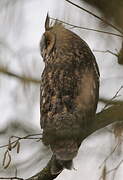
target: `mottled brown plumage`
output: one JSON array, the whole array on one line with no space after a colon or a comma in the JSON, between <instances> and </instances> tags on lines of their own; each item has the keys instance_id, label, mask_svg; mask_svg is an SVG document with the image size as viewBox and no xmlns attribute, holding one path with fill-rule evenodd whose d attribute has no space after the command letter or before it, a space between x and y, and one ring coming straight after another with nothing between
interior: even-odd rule
<instances>
[{"instance_id":1,"label":"mottled brown plumage","mask_svg":"<svg viewBox=\"0 0 123 180\"><path fill-rule=\"evenodd\" d=\"M77 154L80 145L82 141L82 133L92 122L95 116L97 105L99 93L99 72L97 64L95 58L87 44L81 38L71 31L66 29L63 25L59 24L55 24L51 27L49 27L49 17L47 16L45 24L45 33L43 34L42 39L40 44L41 48L41 52L45 65L44 70L42 74L41 85L40 108L41 114L41 128L43 128L43 141L45 145L50 145L54 158L51 169L52 174L56 174L60 172L63 168L71 169L72 165L72 160Z\"/></svg>"}]
</instances>

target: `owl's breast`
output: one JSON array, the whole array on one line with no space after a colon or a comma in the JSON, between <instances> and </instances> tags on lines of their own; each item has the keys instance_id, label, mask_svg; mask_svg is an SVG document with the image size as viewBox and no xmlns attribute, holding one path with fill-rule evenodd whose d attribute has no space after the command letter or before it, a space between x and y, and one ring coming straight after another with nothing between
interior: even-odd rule
<instances>
[{"instance_id":1,"label":"owl's breast","mask_svg":"<svg viewBox=\"0 0 123 180\"><path fill-rule=\"evenodd\" d=\"M98 78L96 77L96 73L92 65L87 66L84 62L80 63L74 61L73 63L63 63L51 64L46 66L42 75L41 94L41 103L40 101L41 107L41 126L44 130L51 129L52 133L53 132L57 129L58 126L59 131L63 129L73 129L78 129L78 133L82 126L83 128L83 123L84 121L89 122L91 121L95 114L97 104L98 88ZM66 123L66 119L71 119L71 121L74 126L71 127L71 125L64 126ZM74 117L72 118L59 118L61 117ZM76 127L77 124L77 128Z\"/></svg>"},{"instance_id":2,"label":"owl's breast","mask_svg":"<svg viewBox=\"0 0 123 180\"><path fill-rule=\"evenodd\" d=\"M73 100L75 97L77 93L77 83L79 80L75 73L75 70L69 69L71 67L60 67L62 66L56 67L55 66L51 68L50 67L45 69L42 76L41 95L41 99L42 111L46 111L50 114L58 113L68 111L72 111L74 107Z\"/></svg>"}]
</instances>

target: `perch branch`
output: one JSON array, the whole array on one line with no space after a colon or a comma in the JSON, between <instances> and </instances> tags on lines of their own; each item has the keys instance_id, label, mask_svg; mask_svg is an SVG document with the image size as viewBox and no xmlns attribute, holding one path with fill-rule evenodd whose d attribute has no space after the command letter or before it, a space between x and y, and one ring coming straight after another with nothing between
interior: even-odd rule
<instances>
[{"instance_id":1,"label":"perch branch","mask_svg":"<svg viewBox=\"0 0 123 180\"><path fill-rule=\"evenodd\" d=\"M52 175L50 170L51 166L52 158L53 158L52 156L50 160L44 169L40 172L34 176L30 177L32 178L25 179L28 180L52 180L56 178L60 173L56 175Z\"/></svg>"},{"instance_id":2,"label":"perch branch","mask_svg":"<svg viewBox=\"0 0 123 180\"><path fill-rule=\"evenodd\" d=\"M85 130L87 131L82 132L83 138L83 140L96 131L107 126L108 125L121 121L123 122L123 104L118 104L120 105L116 104L118 105L114 105L96 114L95 120L94 121L92 125ZM52 159L53 158L52 156L50 160L44 169L39 172L35 175L29 178L25 179L26 180L52 180L56 178L59 174L57 175L52 175L50 171ZM31 138L27 136L23 137L15 137L18 138L25 139L27 138ZM8 145L10 144L3 146L1 146L1 148L6 146L10 146ZM20 178L18 179L22 179L24 178ZM29 135L32 136L34 135Z\"/></svg>"},{"instance_id":3,"label":"perch branch","mask_svg":"<svg viewBox=\"0 0 123 180\"><path fill-rule=\"evenodd\" d=\"M97 113L96 116L95 120L92 126L87 128L86 135L84 130L83 136L83 140L96 131L102 128L106 127L106 126L116 122L123 121L123 104L121 105L114 105L101 112ZM52 158L51 159L48 163L46 167L34 176L27 179L25 180L52 180L56 178L59 174L55 176L52 175L50 171L51 164Z\"/></svg>"}]
</instances>

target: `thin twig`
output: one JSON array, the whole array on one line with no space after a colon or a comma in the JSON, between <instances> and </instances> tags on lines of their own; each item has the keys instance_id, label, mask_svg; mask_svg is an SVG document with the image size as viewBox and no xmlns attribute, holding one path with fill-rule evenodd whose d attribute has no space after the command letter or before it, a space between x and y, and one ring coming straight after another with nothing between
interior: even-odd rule
<instances>
[{"instance_id":1,"label":"thin twig","mask_svg":"<svg viewBox=\"0 0 123 180\"><path fill-rule=\"evenodd\" d=\"M27 135L22 137L16 136L11 136L9 139L9 143L6 145L0 146L0 148L7 147L7 149L4 154L3 161L3 165L4 169L8 168L11 162L11 156L9 152L13 150L15 148L16 148L16 152L19 153L20 151L20 140L29 139L38 139L38 140L42 138L37 137L39 138L35 137L31 137L34 136L39 136L40 135L41 137L41 134L30 134L32 135ZM16 140L12 141L11 142L12 138L16 138Z\"/></svg>"},{"instance_id":2,"label":"thin twig","mask_svg":"<svg viewBox=\"0 0 123 180\"><path fill-rule=\"evenodd\" d=\"M105 103L105 105L101 111L104 111L111 103L114 99L118 97L118 95L121 90L122 88L123 90L123 86L121 86L116 93L109 101L106 105Z\"/></svg>"},{"instance_id":3,"label":"thin twig","mask_svg":"<svg viewBox=\"0 0 123 180\"><path fill-rule=\"evenodd\" d=\"M123 160L121 160L119 164L114 168L108 171L107 172L108 175L110 173L117 170L123 162Z\"/></svg>"},{"instance_id":4,"label":"thin twig","mask_svg":"<svg viewBox=\"0 0 123 180\"><path fill-rule=\"evenodd\" d=\"M64 21L50 17L50 19L60 22L73 27L73 28L77 28L81 29L88 30L101 33L112 35L119 37L123 37L123 35L118 34L106 31L99 30L91 28L88 28L80 26L74 25L70 23L68 23Z\"/></svg>"},{"instance_id":5,"label":"thin twig","mask_svg":"<svg viewBox=\"0 0 123 180\"><path fill-rule=\"evenodd\" d=\"M9 166L11 162L11 156L8 149L7 149L5 153L4 152L3 165L4 169L7 169Z\"/></svg>"},{"instance_id":6,"label":"thin twig","mask_svg":"<svg viewBox=\"0 0 123 180\"><path fill-rule=\"evenodd\" d=\"M118 57L118 54L115 53L109 50L104 51L106 50L102 51L104 50L92 50L95 52L108 53L109 53L117 57Z\"/></svg>"},{"instance_id":7,"label":"thin twig","mask_svg":"<svg viewBox=\"0 0 123 180\"><path fill-rule=\"evenodd\" d=\"M114 25L110 23L106 20L100 17L88 10L72 2L68 0L64 0L71 4L84 11L91 15L100 20L111 27L116 30L122 34L123 34L123 32L118 28Z\"/></svg>"},{"instance_id":8,"label":"thin twig","mask_svg":"<svg viewBox=\"0 0 123 180\"><path fill-rule=\"evenodd\" d=\"M9 144L4 145L0 146L0 148L7 147L9 147L10 146L10 142L11 144L12 145L18 141L21 140L28 139L32 139L32 138L29 137L36 136L41 136L43 134L39 133L41 134L32 134L21 137L17 136L11 136L10 139L13 138L17 138L17 139L11 142L10 141ZM38 137L34 137L33 139L37 139L41 139L41 137L36 138Z\"/></svg>"},{"instance_id":9,"label":"thin twig","mask_svg":"<svg viewBox=\"0 0 123 180\"><path fill-rule=\"evenodd\" d=\"M111 105L119 105L117 106L123 105L123 101L121 100L116 100L110 101L109 99L101 98L100 96L99 101L100 102L105 103L105 104L109 103ZM118 97L118 96L117 95L117 97Z\"/></svg>"},{"instance_id":10,"label":"thin twig","mask_svg":"<svg viewBox=\"0 0 123 180\"><path fill-rule=\"evenodd\" d=\"M121 143L122 142L118 143L117 144L112 151L106 158L103 162L99 167L100 169L103 165L104 163L105 165L104 164L104 168L106 164L106 162L109 158L115 151ZM106 175L112 172L117 170L120 166L122 164L123 160L121 160L119 164L114 168L106 172ZM99 179L99 180L103 178L103 177L102 175Z\"/></svg>"},{"instance_id":11,"label":"thin twig","mask_svg":"<svg viewBox=\"0 0 123 180\"><path fill-rule=\"evenodd\" d=\"M106 164L106 162L110 157L116 150L121 143L121 141L119 144L119 141L110 153L104 160L99 167L99 169L102 168L103 164Z\"/></svg>"}]
</instances>

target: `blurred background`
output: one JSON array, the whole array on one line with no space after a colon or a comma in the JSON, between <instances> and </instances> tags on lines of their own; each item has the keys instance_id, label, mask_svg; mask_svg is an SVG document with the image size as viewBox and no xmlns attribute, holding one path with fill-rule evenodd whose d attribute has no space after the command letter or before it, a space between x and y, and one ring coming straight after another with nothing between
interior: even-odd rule
<instances>
[{"instance_id":1,"label":"blurred background","mask_svg":"<svg viewBox=\"0 0 123 180\"><path fill-rule=\"evenodd\" d=\"M91 28L118 34L120 33L92 16L63 0L12 0L0 0L0 157L0 177L9 177L17 175L19 177L26 178L30 177L40 171L46 164L52 155L49 148L44 146L41 142L34 139L20 140L20 152L16 153L16 148L9 152L11 156L11 164L5 169L3 166L3 160L7 147L1 147L3 145L8 144L9 137L14 136L25 136L31 134L36 134L41 133L40 124L40 99L39 95L40 89L40 79L44 66L43 60L40 54L39 42L44 31L44 24L47 12L49 13L50 17L64 21L71 24L87 28ZM123 179L122 148L122 144L111 153L114 149L118 142L110 127L100 130L89 137L82 143L78 156L75 159L74 164L75 170L69 171L65 170L56 178L59 180L65 179L70 180L76 179L97 180L101 179L103 173L106 167L107 174L106 178L112 180L112 179L119 180ZM97 112L100 112L108 101L110 99L115 96L117 92L123 84L123 62L122 55L119 61L118 55L122 53L122 37L111 35L78 28L74 28L66 24L65 27L75 32L88 43L96 58L100 71L101 76L100 81L100 100L98 106ZM123 30L122 13L123 15L123 4L122 0L113 0L109 2L105 0L87 0L83 1L79 0L72 1L85 8L120 28ZM122 88L115 99L115 100L122 102L123 100L123 90ZM112 155L104 163L104 161L110 154ZM7 156L5 164L10 160ZM109 171L117 167L114 171Z\"/></svg>"}]
</instances>

